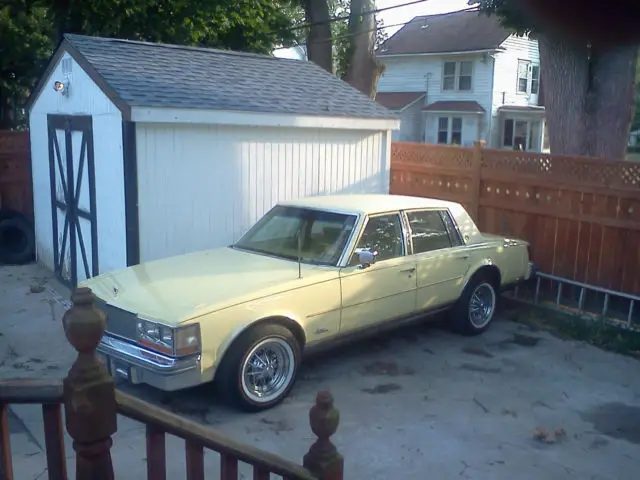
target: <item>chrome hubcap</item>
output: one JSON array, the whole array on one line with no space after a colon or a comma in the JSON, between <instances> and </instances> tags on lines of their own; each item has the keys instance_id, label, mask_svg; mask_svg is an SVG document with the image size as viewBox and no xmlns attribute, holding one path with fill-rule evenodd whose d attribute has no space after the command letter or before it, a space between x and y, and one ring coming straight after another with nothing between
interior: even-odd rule
<instances>
[{"instance_id":1,"label":"chrome hubcap","mask_svg":"<svg viewBox=\"0 0 640 480\"><path fill-rule=\"evenodd\" d=\"M242 367L242 389L247 397L257 403L266 403L278 398L291 382L294 373L295 357L293 350L287 342L279 338L270 338L261 341L250 350Z\"/></svg>"},{"instance_id":2,"label":"chrome hubcap","mask_svg":"<svg viewBox=\"0 0 640 480\"><path fill-rule=\"evenodd\" d=\"M484 283L477 286L472 294L469 306L469 319L472 325L476 328L484 328L492 319L495 307L496 299L495 291L488 283Z\"/></svg>"}]
</instances>

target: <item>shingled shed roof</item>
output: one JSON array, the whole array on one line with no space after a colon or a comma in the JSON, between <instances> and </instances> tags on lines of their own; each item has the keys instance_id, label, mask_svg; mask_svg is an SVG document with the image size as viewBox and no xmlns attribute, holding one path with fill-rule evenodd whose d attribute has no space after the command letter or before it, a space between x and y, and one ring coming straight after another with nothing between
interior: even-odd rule
<instances>
[{"instance_id":1,"label":"shingled shed roof","mask_svg":"<svg viewBox=\"0 0 640 480\"><path fill-rule=\"evenodd\" d=\"M324 116L351 117L378 119L397 119L394 114L349 85L311 62L231 51L66 34L58 51L67 50L119 107L158 107ZM58 62L55 54L50 69ZM49 76L46 71L43 81Z\"/></svg>"},{"instance_id":2,"label":"shingled shed roof","mask_svg":"<svg viewBox=\"0 0 640 480\"><path fill-rule=\"evenodd\" d=\"M499 19L495 16L488 16L473 10L426 16L415 17L381 45L377 53L377 56L417 54L428 54L490 50L497 48L512 32L501 25Z\"/></svg>"}]
</instances>

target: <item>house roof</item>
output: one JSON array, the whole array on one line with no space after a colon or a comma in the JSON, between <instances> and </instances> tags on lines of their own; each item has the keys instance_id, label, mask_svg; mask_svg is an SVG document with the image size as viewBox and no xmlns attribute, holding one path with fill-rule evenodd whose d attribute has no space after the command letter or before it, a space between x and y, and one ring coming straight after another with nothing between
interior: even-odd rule
<instances>
[{"instance_id":1,"label":"house roof","mask_svg":"<svg viewBox=\"0 0 640 480\"><path fill-rule=\"evenodd\" d=\"M343 81L311 62L232 51L67 34L40 82L46 81L62 52L67 51L87 72L121 110L133 107L158 107L220 110L322 116L352 117L382 119L397 119L396 115ZM34 92L36 96L43 86L39 85Z\"/></svg>"},{"instance_id":2,"label":"house roof","mask_svg":"<svg viewBox=\"0 0 640 480\"><path fill-rule=\"evenodd\" d=\"M465 113L485 113L485 109L476 101L436 101L423 108L423 110L428 111L458 112Z\"/></svg>"},{"instance_id":3,"label":"house roof","mask_svg":"<svg viewBox=\"0 0 640 480\"><path fill-rule=\"evenodd\" d=\"M376 101L390 110L400 110L412 103L425 96L425 92L378 92L376 95Z\"/></svg>"},{"instance_id":4,"label":"house roof","mask_svg":"<svg viewBox=\"0 0 640 480\"><path fill-rule=\"evenodd\" d=\"M481 14L476 10L465 10L451 13L415 17L381 45L377 52L377 56L417 54L430 54L490 50L498 48L501 44L512 32L501 25L498 17Z\"/></svg>"}]
</instances>

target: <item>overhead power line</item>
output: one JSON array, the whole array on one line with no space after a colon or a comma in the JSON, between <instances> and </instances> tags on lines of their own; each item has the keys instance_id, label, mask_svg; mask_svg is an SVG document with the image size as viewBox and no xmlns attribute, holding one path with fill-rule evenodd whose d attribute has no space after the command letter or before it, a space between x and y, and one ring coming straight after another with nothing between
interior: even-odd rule
<instances>
[{"instance_id":1,"label":"overhead power line","mask_svg":"<svg viewBox=\"0 0 640 480\"><path fill-rule=\"evenodd\" d=\"M309 43L313 44L320 43L325 43L329 41L334 41L340 39L347 38L359 34L372 32L389 28L400 27L404 26L414 20L412 19L405 22L398 23L389 25L385 25L371 29L354 33L349 33L328 38L319 39L306 43L297 43L288 47L279 47L274 49L274 51L285 50L290 48L301 47L305 47ZM463 12L478 11L477 5L472 7L449 13L456 13Z\"/></svg>"},{"instance_id":2,"label":"overhead power line","mask_svg":"<svg viewBox=\"0 0 640 480\"><path fill-rule=\"evenodd\" d=\"M306 23L295 26L290 29L292 31L304 29L314 26L316 26L334 23L345 20L348 20L351 16L348 14L333 17L325 21L313 22ZM376 14L381 12L399 8L416 4L424 3L430 0L415 0L408 2L392 6L365 11L360 13L359 16L363 16L372 14Z\"/></svg>"}]
</instances>

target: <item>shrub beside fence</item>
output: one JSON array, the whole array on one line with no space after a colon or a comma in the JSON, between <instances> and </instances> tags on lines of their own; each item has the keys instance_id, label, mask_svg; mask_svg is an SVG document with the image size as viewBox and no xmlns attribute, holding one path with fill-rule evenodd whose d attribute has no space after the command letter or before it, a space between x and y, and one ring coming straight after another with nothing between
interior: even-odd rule
<instances>
[{"instance_id":1,"label":"shrub beside fence","mask_svg":"<svg viewBox=\"0 0 640 480\"><path fill-rule=\"evenodd\" d=\"M488 233L519 237L530 242L532 258L544 272L603 287L634 294L640 294L640 164L580 157L568 157L526 152L482 148L482 144L469 148L415 143L393 142L391 157L391 193L440 198L463 203L476 221L480 229Z\"/></svg>"}]
</instances>

